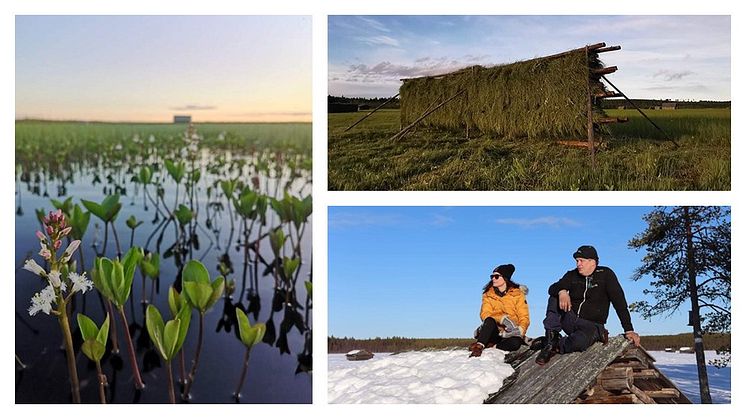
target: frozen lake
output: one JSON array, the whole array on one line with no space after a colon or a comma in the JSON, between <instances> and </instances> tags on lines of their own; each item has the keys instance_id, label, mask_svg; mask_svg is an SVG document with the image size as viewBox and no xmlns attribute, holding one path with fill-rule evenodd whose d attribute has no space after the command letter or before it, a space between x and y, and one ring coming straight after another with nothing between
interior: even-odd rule
<instances>
[{"instance_id":1,"label":"frozen lake","mask_svg":"<svg viewBox=\"0 0 746 419\"><path fill-rule=\"evenodd\" d=\"M402 353L395 356L385 353L377 353L373 359L366 361L348 361L343 354L329 354L329 403L481 403L488 394L496 391L501 387L503 380L514 371L510 366L502 363L504 352L493 348L485 350L481 358L468 358L466 350ZM650 351L651 355L656 359L656 366L683 391L692 402L700 403L695 355ZM731 368L718 368L707 366L710 390L714 403L731 403ZM706 359L718 357L714 351L706 351Z\"/></svg>"}]
</instances>

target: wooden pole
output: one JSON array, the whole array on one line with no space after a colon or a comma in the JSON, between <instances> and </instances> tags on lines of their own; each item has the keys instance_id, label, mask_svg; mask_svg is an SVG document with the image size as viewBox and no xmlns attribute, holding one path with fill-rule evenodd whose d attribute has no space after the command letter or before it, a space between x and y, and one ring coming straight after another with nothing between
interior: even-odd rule
<instances>
[{"instance_id":1,"label":"wooden pole","mask_svg":"<svg viewBox=\"0 0 746 419\"><path fill-rule=\"evenodd\" d=\"M398 92L397 94L393 96L377 107L372 111L367 114L354 123L343 131L343 132L347 132L348 131L357 125L387 104L400 95L399 94Z\"/></svg>"},{"instance_id":2,"label":"wooden pole","mask_svg":"<svg viewBox=\"0 0 746 419\"><path fill-rule=\"evenodd\" d=\"M416 120L409 125L403 129L398 133L390 138L389 137L389 141L397 139L403 135L420 122L428 116L443 106L451 101L465 92L465 90L461 90L449 98L442 102L434 108L426 112Z\"/></svg>"},{"instance_id":3,"label":"wooden pole","mask_svg":"<svg viewBox=\"0 0 746 419\"><path fill-rule=\"evenodd\" d=\"M594 134L593 111L593 96L590 85L590 66L589 68L589 73L587 79L587 136L592 165L595 167L595 155ZM587 63L589 63L590 57L589 47L586 47L586 55Z\"/></svg>"},{"instance_id":4,"label":"wooden pole","mask_svg":"<svg viewBox=\"0 0 746 419\"><path fill-rule=\"evenodd\" d=\"M630 104L649 122L660 132L662 133L667 140L671 142L677 147L680 145L674 140L668 136L666 132L651 120L638 106L607 78L603 75L600 77L605 81L622 96L626 99L626 101Z\"/></svg>"}]
</instances>

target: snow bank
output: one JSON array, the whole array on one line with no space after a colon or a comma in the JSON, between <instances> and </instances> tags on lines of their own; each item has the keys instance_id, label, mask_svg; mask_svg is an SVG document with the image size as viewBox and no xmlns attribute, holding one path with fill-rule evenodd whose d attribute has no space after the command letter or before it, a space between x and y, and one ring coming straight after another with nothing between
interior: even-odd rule
<instances>
[{"instance_id":1,"label":"snow bank","mask_svg":"<svg viewBox=\"0 0 746 419\"><path fill-rule=\"evenodd\" d=\"M503 380L514 372L509 365L503 363L505 352L493 348L485 349L481 357L469 359L469 352L463 349L457 350L425 352L409 352L393 355L377 353L375 358L367 361L347 361L342 354L330 354L329 359L329 369L328 378L330 403L482 403L489 393L497 391L502 385Z\"/></svg>"}]
</instances>

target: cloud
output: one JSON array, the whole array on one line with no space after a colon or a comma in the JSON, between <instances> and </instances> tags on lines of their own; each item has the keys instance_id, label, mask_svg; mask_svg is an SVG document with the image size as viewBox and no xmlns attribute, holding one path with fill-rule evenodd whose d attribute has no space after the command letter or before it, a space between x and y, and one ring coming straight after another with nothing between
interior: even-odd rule
<instances>
[{"instance_id":1,"label":"cloud","mask_svg":"<svg viewBox=\"0 0 746 419\"><path fill-rule=\"evenodd\" d=\"M338 228L351 227L376 226L391 226L400 224L403 220L399 215L394 214L386 215L351 213L339 212L329 216L329 226Z\"/></svg>"},{"instance_id":2,"label":"cloud","mask_svg":"<svg viewBox=\"0 0 746 419\"><path fill-rule=\"evenodd\" d=\"M509 225L513 225L526 228L542 226L546 226L558 228L563 227L577 227L583 225L579 221L566 217L544 216L545 217L527 218L503 218L495 220L497 224Z\"/></svg>"},{"instance_id":3,"label":"cloud","mask_svg":"<svg viewBox=\"0 0 746 419\"><path fill-rule=\"evenodd\" d=\"M311 116L311 112L303 111L291 111L287 112L248 112L235 114L238 116L267 117L265 116Z\"/></svg>"},{"instance_id":4,"label":"cloud","mask_svg":"<svg viewBox=\"0 0 746 419\"><path fill-rule=\"evenodd\" d=\"M407 78L436 75L455 71L473 65L478 62L483 62L487 55L478 56L468 55L459 59L448 57L423 57L418 59L411 65L393 63L389 61L382 61L371 65L362 63L350 65L345 72L344 80L365 83L379 83L384 80L398 80L403 78ZM482 63L482 65L489 66L493 64L488 64Z\"/></svg>"},{"instance_id":5,"label":"cloud","mask_svg":"<svg viewBox=\"0 0 746 419\"><path fill-rule=\"evenodd\" d=\"M362 22L368 26L372 29L377 30L383 32L390 32L390 30L382 23L375 19L368 17L362 16L358 16L357 19Z\"/></svg>"},{"instance_id":6,"label":"cloud","mask_svg":"<svg viewBox=\"0 0 746 419\"><path fill-rule=\"evenodd\" d=\"M453 218L440 214L435 214L432 219L430 223L431 225L438 226L444 226L452 224L455 220Z\"/></svg>"},{"instance_id":7,"label":"cloud","mask_svg":"<svg viewBox=\"0 0 746 419\"><path fill-rule=\"evenodd\" d=\"M209 110L213 110L217 109L217 107L209 105L188 104L186 105L169 108L172 110L179 111L192 111Z\"/></svg>"},{"instance_id":8,"label":"cloud","mask_svg":"<svg viewBox=\"0 0 746 419\"><path fill-rule=\"evenodd\" d=\"M668 70L661 70L653 74L653 78L662 77L664 81L677 81L687 76L694 74L692 71L687 71L675 72Z\"/></svg>"},{"instance_id":9,"label":"cloud","mask_svg":"<svg viewBox=\"0 0 746 419\"><path fill-rule=\"evenodd\" d=\"M371 46L381 46L399 47L400 45L398 40L388 36L382 35L374 35L376 36L357 37L356 40Z\"/></svg>"}]
</instances>

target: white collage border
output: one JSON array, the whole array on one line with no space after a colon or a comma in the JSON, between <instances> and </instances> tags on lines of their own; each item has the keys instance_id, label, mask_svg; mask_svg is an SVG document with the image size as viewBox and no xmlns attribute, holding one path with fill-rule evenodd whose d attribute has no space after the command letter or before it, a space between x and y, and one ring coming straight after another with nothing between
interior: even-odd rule
<instances>
[{"instance_id":1,"label":"white collage border","mask_svg":"<svg viewBox=\"0 0 746 419\"><path fill-rule=\"evenodd\" d=\"M1 167L6 175L0 175L1 231L13 231L10 215L14 213L12 176L14 148L15 68L14 15L30 14L227 15L311 15L313 36L313 106L314 214L313 253L315 270L314 339L313 405L146 405L123 405L113 409L103 406L15 405L13 347L5 344L2 368L3 412L8 418L104 415L108 418L130 418L133 414L176 415L192 418L202 418L215 414L257 417L273 415L319 418L343 418L418 417L429 414L439 418L479 415L601 415L613 418L631 415L674 417L680 418L735 414L740 399L732 396L732 404L716 406L565 406L561 412L553 406L532 405L493 407L458 405L328 405L326 348L327 324L327 236L328 206L346 205L517 206L553 206L732 205L733 248L742 252L745 231L740 221L742 217L744 176L741 166L732 164L732 190L723 192L357 192L327 192L327 28L329 15L516 15L527 14L550 15L713 15L731 15L731 75L743 73L743 49L737 40L744 40L744 14L736 1L720 0L699 1L685 0L628 0L621 2L605 2L589 0L526 0L513 2L502 0L379 0L368 2L349 0L272 0L267 2L216 0L204 1L142 0L118 1L68 0L5 0L0 21L3 61ZM739 365L742 336L738 328L742 317L736 307L733 319L733 338L732 394L739 394L743 369ZM731 76L732 120L739 121L744 112L738 101L744 91L743 82ZM733 124L731 162L745 158L742 125ZM14 305L13 293L8 284L2 294L6 314L2 330L5 335L15 334L9 308ZM3 247L0 255L6 285L14 278L13 249ZM735 257L732 268L735 273L744 271L742 262ZM733 295L741 295L741 287L736 280Z\"/></svg>"}]
</instances>

